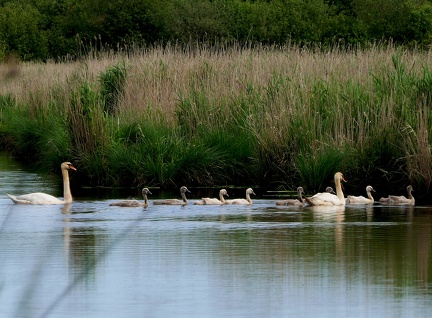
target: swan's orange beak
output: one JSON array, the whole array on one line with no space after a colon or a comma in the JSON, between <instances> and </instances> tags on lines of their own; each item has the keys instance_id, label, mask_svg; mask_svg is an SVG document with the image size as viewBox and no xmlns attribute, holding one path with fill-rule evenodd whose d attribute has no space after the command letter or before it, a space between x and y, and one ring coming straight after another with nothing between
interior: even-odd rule
<instances>
[{"instance_id":1,"label":"swan's orange beak","mask_svg":"<svg viewBox=\"0 0 432 318\"><path fill-rule=\"evenodd\" d=\"M69 164L69 169L76 170L74 171L78 170L71 164Z\"/></svg>"}]
</instances>

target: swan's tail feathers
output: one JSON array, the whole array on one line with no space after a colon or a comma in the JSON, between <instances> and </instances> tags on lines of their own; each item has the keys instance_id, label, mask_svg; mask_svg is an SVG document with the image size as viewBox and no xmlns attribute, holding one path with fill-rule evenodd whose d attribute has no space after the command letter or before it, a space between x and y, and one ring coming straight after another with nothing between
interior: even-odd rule
<instances>
[{"instance_id":1,"label":"swan's tail feathers","mask_svg":"<svg viewBox=\"0 0 432 318\"><path fill-rule=\"evenodd\" d=\"M5 194L16 204L30 204L32 203L26 200L21 200L15 196L7 193Z\"/></svg>"},{"instance_id":2,"label":"swan's tail feathers","mask_svg":"<svg viewBox=\"0 0 432 318\"><path fill-rule=\"evenodd\" d=\"M18 203L19 200L16 198L16 196L6 193L6 194L14 203Z\"/></svg>"}]
</instances>

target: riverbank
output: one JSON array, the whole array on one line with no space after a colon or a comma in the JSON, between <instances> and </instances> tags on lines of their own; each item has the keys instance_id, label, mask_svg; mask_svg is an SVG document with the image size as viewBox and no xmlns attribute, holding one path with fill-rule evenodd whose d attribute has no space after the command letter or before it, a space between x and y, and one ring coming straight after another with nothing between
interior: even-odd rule
<instances>
[{"instance_id":1,"label":"riverbank","mask_svg":"<svg viewBox=\"0 0 432 318\"><path fill-rule=\"evenodd\" d=\"M302 184L310 192L321 190L331 183L334 171L341 170L349 181L346 187L350 194L364 194L365 185L371 184L385 192L403 193L407 184L412 184L418 196L426 197L432 179L430 145L432 72L429 67L432 57L431 52L401 51L392 46L376 47L365 50L344 50L336 48L327 52L292 47L274 48L230 48L214 50L204 47L178 49L173 47L152 49L124 54L106 54L86 60L60 63L1 65L0 110L0 145L15 156L45 171L56 171L59 162L70 160L80 169L75 181L82 186L157 186L168 187L186 184L193 186L235 185L239 186L253 184L264 188L293 189Z\"/></svg>"}]
</instances>

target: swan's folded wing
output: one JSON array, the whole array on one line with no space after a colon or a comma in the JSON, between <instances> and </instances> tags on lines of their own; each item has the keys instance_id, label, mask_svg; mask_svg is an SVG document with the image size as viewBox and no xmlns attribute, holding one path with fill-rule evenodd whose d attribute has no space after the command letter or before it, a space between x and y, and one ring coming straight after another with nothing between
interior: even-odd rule
<instances>
[{"instance_id":1,"label":"swan's folded wing","mask_svg":"<svg viewBox=\"0 0 432 318\"><path fill-rule=\"evenodd\" d=\"M251 204L252 203L245 199L235 199L231 201L231 204L247 205Z\"/></svg>"},{"instance_id":2,"label":"swan's folded wing","mask_svg":"<svg viewBox=\"0 0 432 318\"><path fill-rule=\"evenodd\" d=\"M290 205L296 205L301 206L305 203L298 201L300 200L294 199L285 199L287 200L276 201L276 205L281 205L285 206Z\"/></svg>"},{"instance_id":3,"label":"swan's folded wing","mask_svg":"<svg viewBox=\"0 0 432 318\"><path fill-rule=\"evenodd\" d=\"M203 198L203 199L205 202L205 204L210 205L219 205L223 204L219 199L213 198Z\"/></svg>"},{"instance_id":4,"label":"swan's folded wing","mask_svg":"<svg viewBox=\"0 0 432 318\"><path fill-rule=\"evenodd\" d=\"M156 205L182 205L187 204L187 203L181 200L177 199L165 199L161 200L157 200L153 201L153 204Z\"/></svg>"},{"instance_id":5,"label":"swan's folded wing","mask_svg":"<svg viewBox=\"0 0 432 318\"><path fill-rule=\"evenodd\" d=\"M221 201L215 198L211 198L205 197L207 198L203 198L199 201L197 201L193 204L196 205L221 205L222 203Z\"/></svg>"},{"instance_id":6,"label":"swan's folded wing","mask_svg":"<svg viewBox=\"0 0 432 318\"><path fill-rule=\"evenodd\" d=\"M310 198L308 198L309 203L313 204L314 205L338 205L342 204L338 197L336 195L326 192L322 193L318 193L313 196Z\"/></svg>"},{"instance_id":7,"label":"swan's folded wing","mask_svg":"<svg viewBox=\"0 0 432 318\"><path fill-rule=\"evenodd\" d=\"M389 197L391 201L399 202L400 201L406 201L407 199L406 197L402 196L398 196L390 195Z\"/></svg>"},{"instance_id":8,"label":"swan's folded wing","mask_svg":"<svg viewBox=\"0 0 432 318\"><path fill-rule=\"evenodd\" d=\"M36 200L45 201L54 200L52 199L58 200L57 198L51 195L44 193L39 192L35 193L26 194L18 196L17 195L17 199L26 200Z\"/></svg>"},{"instance_id":9,"label":"swan's folded wing","mask_svg":"<svg viewBox=\"0 0 432 318\"><path fill-rule=\"evenodd\" d=\"M109 205L112 206L129 207L137 207L144 206L144 203L141 203L135 200L123 200L125 201L114 202Z\"/></svg>"},{"instance_id":10,"label":"swan's folded wing","mask_svg":"<svg viewBox=\"0 0 432 318\"><path fill-rule=\"evenodd\" d=\"M10 195L9 196L15 203L24 204L59 204L63 203L65 202L51 195L44 193L36 192L38 193L33 193L21 195L16 197ZM12 197L16 198L14 200Z\"/></svg>"},{"instance_id":11,"label":"swan's folded wing","mask_svg":"<svg viewBox=\"0 0 432 318\"><path fill-rule=\"evenodd\" d=\"M414 198L410 199L403 196L390 196L390 203L393 204L401 204L414 205L415 203L415 202Z\"/></svg>"}]
</instances>

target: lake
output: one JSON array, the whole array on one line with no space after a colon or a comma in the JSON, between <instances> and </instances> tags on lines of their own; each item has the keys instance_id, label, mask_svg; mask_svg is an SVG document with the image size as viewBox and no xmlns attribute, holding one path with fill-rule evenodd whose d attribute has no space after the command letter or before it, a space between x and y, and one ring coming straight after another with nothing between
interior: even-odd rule
<instances>
[{"instance_id":1,"label":"lake","mask_svg":"<svg viewBox=\"0 0 432 318\"><path fill-rule=\"evenodd\" d=\"M198 190L191 189L188 206L156 206L151 201L166 195L153 188L149 208L125 208L108 206L112 202L128 197L76 195L72 204L63 206L31 206L14 204L4 193L20 194L41 191L62 197L62 189L50 179L32 172L4 156L0 156L0 317L9 317L258 317L432 317L432 208L423 206L410 207L370 206L319 209L279 207L259 189L255 189L254 203L250 206L200 206L191 204L197 199ZM128 189L129 196L139 196L139 189Z\"/></svg>"}]
</instances>

